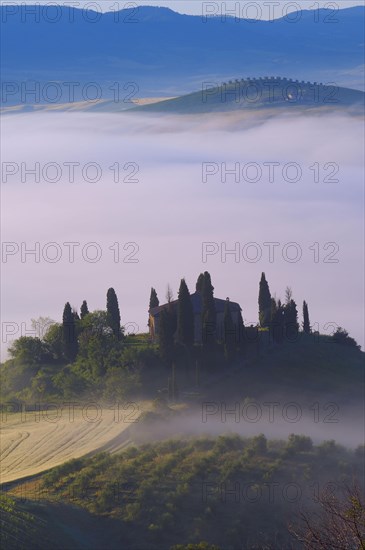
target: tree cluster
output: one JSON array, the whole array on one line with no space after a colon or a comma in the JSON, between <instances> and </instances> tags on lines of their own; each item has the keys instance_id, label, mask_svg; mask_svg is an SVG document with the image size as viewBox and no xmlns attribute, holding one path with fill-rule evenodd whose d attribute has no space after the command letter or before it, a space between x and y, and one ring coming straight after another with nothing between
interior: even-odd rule
<instances>
[{"instance_id":1,"label":"tree cluster","mask_svg":"<svg viewBox=\"0 0 365 550\"><path fill-rule=\"evenodd\" d=\"M217 325L217 314L215 306L214 291L210 275L207 271L200 274L197 280L195 290L200 295L201 305L200 317L194 311L191 295L185 280L181 279L176 302L169 301L158 313L159 350L161 358L166 365L171 368L179 354L183 356L186 364L191 364L195 354L196 363L206 359L208 363L213 357L220 358L223 354L227 363L233 362L239 350L243 350L243 336L244 328L242 316L239 312L238 323L233 320L229 298L226 302L223 321L222 334L218 334ZM159 303L155 289L151 289L149 311ZM167 296L171 296L172 292L169 286ZM201 335L201 343L198 342Z\"/></svg>"},{"instance_id":2,"label":"tree cluster","mask_svg":"<svg viewBox=\"0 0 365 550\"><path fill-rule=\"evenodd\" d=\"M265 273L262 273L259 285L259 295L258 299L259 309L259 323L261 328L268 328L271 332L271 337L274 342L279 343L284 340L295 341L298 335L299 331L298 314L297 305L292 296L292 289L287 287L285 293L285 303L282 303L280 299L277 299L271 295L268 283L266 279ZM311 333L311 328L309 318L308 304L305 300L303 303L303 332L307 334Z\"/></svg>"}]
</instances>

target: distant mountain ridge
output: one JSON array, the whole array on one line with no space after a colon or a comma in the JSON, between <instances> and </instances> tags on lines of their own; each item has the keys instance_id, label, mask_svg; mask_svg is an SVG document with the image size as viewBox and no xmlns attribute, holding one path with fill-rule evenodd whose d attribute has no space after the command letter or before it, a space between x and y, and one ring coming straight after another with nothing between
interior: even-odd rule
<instances>
[{"instance_id":1,"label":"distant mountain ridge","mask_svg":"<svg viewBox=\"0 0 365 550\"><path fill-rule=\"evenodd\" d=\"M335 13L336 20L331 25L328 18L333 18L333 10L303 10L299 20L294 23L282 18L271 21L238 20L228 16L224 22L220 17L209 18L205 23L201 16L181 15L169 9L149 6L99 14L78 9L59 6L48 6L47 11L31 15L32 6L21 6L13 15L8 13L6 6L0 6L2 34L1 39L2 79L8 81L38 80L43 86L49 81L86 83L95 81L102 89L102 99L113 97L115 82L122 88L133 81L141 96L179 95L195 88L205 81L213 82L231 78L238 74L290 74L308 80L320 80L341 83L357 88L362 78L365 8L361 7L342 9ZM16 93L7 97L7 104L20 103ZM83 100L80 90L76 90L75 100ZM58 102L65 102L64 95Z\"/></svg>"}]
</instances>

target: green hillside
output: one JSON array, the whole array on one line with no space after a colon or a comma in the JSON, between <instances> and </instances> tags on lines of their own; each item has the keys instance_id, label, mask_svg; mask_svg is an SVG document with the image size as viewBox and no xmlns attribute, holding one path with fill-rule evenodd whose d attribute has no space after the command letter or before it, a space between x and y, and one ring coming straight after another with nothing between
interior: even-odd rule
<instances>
[{"instance_id":1,"label":"green hillside","mask_svg":"<svg viewBox=\"0 0 365 550\"><path fill-rule=\"evenodd\" d=\"M335 495L340 498L343 487L351 485L355 477L359 485L363 483L363 447L351 452L329 441L315 447L307 436L292 436L286 441L267 440L263 435L247 439L231 435L215 438L202 438L187 440L172 440L130 449L119 455L100 454L94 458L70 461L42 476L33 487L28 488L28 504L38 515L40 504L31 499L40 499L44 508L47 503L47 523L58 536L64 521L68 526L58 540L61 548L76 550L82 548L101 549L103 537L108 539L108 549L127 548L131 550L169 550L179 544L198 544L202 540L223 550L250 549L301 549L288 530L289 524L301 524L296 514L301 507L317 511L316 497L331 483L335 483ZM47 548L41 541L38 548L42 550ZM18 487L11 492L18 494L22 489Z\"/></svg>"},{"instance_id":2,"label":"green hillside","mask_svg":"<svg viewBox=\"0 0 365 550\"><path fill-rule=\"evenodd\" d=\"M23 503L18 499L14 500L8 496L2 491L0 494L0 520L1 532L0 536L1 548L5 550L36 550L40 548L50 548L51 546L57 550L61 548L53 537L49 535L48 528L39 508L33 503Z\"/></svg>"},{"instance_id":3,"label":"green hillside","mask_svg":"<svg viewBox=\"0 0 365 550\"><path fill-rule=\"evenodd\" d=\"M248 342L243 353L238 355L231 365L225 363L223 345L218 345L214 357L204 366L197 366L194 356L200 361L201 355L199 347L195 347L187 365L185 352L177 347L175 361L175 378L179 394L178 401L192 407L207 399L243 399L248 396L257 399L262 399L266 396L292 399L299 397L302 401L332 399L341 404L363 403L364 375L364 353L355 347L338 344L330 337L299 333L297 341L277 345L269 342L269 334L265 331L259 331L258 341ZM105 373L94 370L98 367L99 355L89 357L87 363L83 360L70 365L60 360L36 359L31 362L24 355L10 359L0 366L1 383L0 397L2 402L12 401L33 404L41 397L42 401L62 402L71 398L87 401L90 397L107 401L124 400L129 397L135 399L154 399L161 395L167 396L168 380L172 373L160 359L157 345L149 342L146 334L135 337L127 337L119 346L117 356L112 348L105 360L111 365ZM105 346L99 353L105 353Z\"/></svg>"},{"instance_id":4,"label":"green hillside","mask_svg":"<svg viewBox=\"0 0 365 550\"><path fill-rule=\"evenodd\" d=\"M216 387L212 386L206 392L211 396L226 398L234 398L242 393L242 389L251 396L263 396L267 394L279 396L299 396L303 399L320 398L332 394L340 402L363 401L363 393L365 378L365 354L356 348L344 346L335 343L331 337L300 333L296 342L286 342L280 346L276 346L264 341L270 337L263 331L257 347L251 343L242 368L238 367L220 382Z\"/></svg>"}]
</instances>

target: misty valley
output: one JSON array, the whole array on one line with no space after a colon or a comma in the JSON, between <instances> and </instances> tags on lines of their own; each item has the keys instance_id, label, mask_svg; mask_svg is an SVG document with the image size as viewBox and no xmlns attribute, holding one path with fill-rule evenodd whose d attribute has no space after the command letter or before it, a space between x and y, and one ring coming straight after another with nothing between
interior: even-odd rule
<instances>
[{"instance_id":1,"label":"misty valley","mask_svg":"<svg viewBox=\"0 0 365 550\"><path fill-rule=\"evenodd\" d=\"M2 277L0 395L0 547L5 550L365 550L364 177L364 8L358 0L338 3L202 2L106 2L25 2L1 4L1 273Z\"/></svg>"}]
</instances>

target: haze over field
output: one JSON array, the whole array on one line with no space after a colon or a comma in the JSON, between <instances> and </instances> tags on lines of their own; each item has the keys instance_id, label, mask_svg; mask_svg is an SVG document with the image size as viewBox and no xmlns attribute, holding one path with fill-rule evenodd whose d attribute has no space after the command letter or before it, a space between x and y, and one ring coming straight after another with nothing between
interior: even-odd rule
<instances>
[{"instance_id":1,"label":"haze over field","mask_svg":"<svg viewBox=\"0 0 365 550\"><path fill-rule=\"evenodd\" d=\"M254 401L254 405L251 409L240 406L241 416L239 423L233 413L236 403L220 403L204 402L193 412L183 415L168 423L165 418L148 427L139 435L129 431L140 421L140 415L151 407L151 403L102 404L89 401L81 408L74 403L50 404L46 410L30 410L15 414L9 414L16 409L9 405L2 414L0 429L2 443L0 456L1 470L0 482L5 484L42 473L67 461L87 455L92 456L99 452L117 453L134 443L153 442L174 437L216 437L222 435L238 434L244 437L253 437L262 433L269 439L287 439L291 433L308 435L316 445L329 440L334 440L339 444L354 449L361 443L364 431L363 408L359 403L355 407L328 407L317 422L311 403L305 404L303 400L294 401L294 406L288 407L289 402L277 403L269 414L269 406L262 403L275 402L268 397L258 402ZM254 421L258 409L262 416L258 421ZM292 422L296 416L298 421Z\"/></svg>"},{"instance_id":2,"label":"haze over field","mask_svg":"<svg viewBox=\"0 0 365 550\"><path fill-rule=\"evenodd\" d=\"M2 148L3 170L3 241L10 243L3 261L3 321L13 323L25 323L30 331L30 319L43 315L60 320L60 304L68 300L78 309L81 298L86 297L92 309L104 308L104 293L99 287L114 286L118 292L123 324L134 323L129 332L146 330L149 289L154 284L162 298L168 282L177 294L177 273L185 276L192 291L197 273L206 269L214 273L215 296L224 296L228 285L231 299L242 304L245 323L257 323L257 303L249 297L257 295L257 274L263 270L269 275L271 291L284 298L283 281L291 283L298 303L305 299L310 303L311 321L322 333L331 334L334 329L330 322L343 326L363 345L362 303L363 291L363 272L358 267L363 261L363 219L362 200L363 124L361 118L342 116L302 117L286 116L254 120L243 115L185 117L70 113L61 115L42 113L4 117ZM58 175L52 166L38 184L25 170L34 167L36 161L42 169L48 163L59 163ZM100 180L94 183L82 180L81 169L89 162L98 163ZM20 337L20 329L13 325L6 328L2 338L3 353L11 337ZM21 242L30 250L40 242L40 261L30 254L22 259ZM223 162L229 171L239 162L239 181L231 174L222 182ZM71 264L67 242L81 243L74 250L75 261ZM70 183L69 168L65 163L76 162L74 183ZM44 244L58 242L57 249L52 247L42 255ZM238 246L240 255L224 254L224 245L228 251ZM99 248L87 248L84 260L82 248L93 241ZM277 243L270 261L268 242ZM115 182L115 163L119 163L119 183ZM95 179L96 170L91 167L86 178ZM272 175L267 164L279 163ZM298 243L298 248L284 248L290 242ZM203 258L203 243L214 243L205 248L207 255ZM296 263L291 260L300 252L302 256ZM92 262L98 253L102 255L99 261ZM116 242L120 243L118 260ZM247 243L258 243L247 249Z\"/></svg>"}]
</instances>

